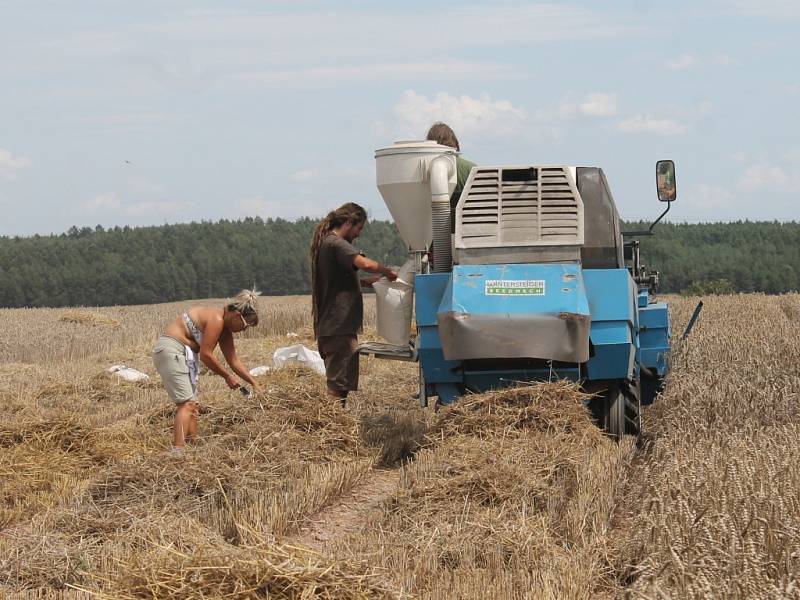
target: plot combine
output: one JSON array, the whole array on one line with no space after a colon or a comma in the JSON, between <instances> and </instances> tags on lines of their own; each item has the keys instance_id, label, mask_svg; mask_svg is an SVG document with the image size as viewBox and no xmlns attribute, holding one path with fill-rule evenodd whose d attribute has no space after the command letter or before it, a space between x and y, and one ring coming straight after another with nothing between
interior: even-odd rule
<instances>
[{"instance_id":1,"label":"plot combine","mask_svg":"<svg viewBox=\"0 0 800 600\"><path fill-rule=\"evenodd\" d=\"M590 406L599 424L615 438L641 433L641 406L652 401L667 373L671 331L668 305L655 299L659 274L647 271L640 261L638 235L649 235L675 198L674 163L660 160L657 166L658 199L669 204L648 231L622 234L617 208L601 168L554 165L474 166L459 198L453 222L450 199L456 184L456 151L431 141L402 142L376 151L377 186L411 254L415 301L416 335L403 344L364 343L360 352L387 358L419 361L419 399L424 407L433 397L447 405L465 394L526 382L565 379L579 382L584 390L595 395ZM379 334L389 319L410 319L410 314L389 314L386 304L378 301Z\"/></svg>"}]
</instances>

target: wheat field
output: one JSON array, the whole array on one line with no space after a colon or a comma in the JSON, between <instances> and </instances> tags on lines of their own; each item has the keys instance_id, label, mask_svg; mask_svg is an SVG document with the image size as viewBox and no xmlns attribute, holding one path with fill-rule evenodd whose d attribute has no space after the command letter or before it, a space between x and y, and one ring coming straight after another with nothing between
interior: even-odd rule
<instances>
[{"instance_id":1,"label":"wheat field","mask_svg":"<svg viewBox=\"0 0 800 600\"><path fill-rule=\"evenodd\" d=\"M693 334L685 343L675 337L671 374L661 398L644 412L644 438L617 443L602 435L590 420L581 392L568 382L554 382L472 396L436 413L418 407L416 364L363 359L360 388L345 410L326 401L323 378L304 369L273 370L259 378L265 394L248 400L228 391L220 377L201 376L200 442L177 457L169 452L172 407L150 362L150 350L160 330L186 303L132 307L0 310L0 597L22 598L800 598L800 294L709 296ZM308 297L264 298L261 323L236 341L246 366L268 365L275 348L300 342L312 347ZM123 363L153 376L144 384L115 382L105 372L107 366ZM698 298L670 298L675 333L682 331ZM374 338L374 309L368 304L365 339Z\"/></svg>"}]
</instances>

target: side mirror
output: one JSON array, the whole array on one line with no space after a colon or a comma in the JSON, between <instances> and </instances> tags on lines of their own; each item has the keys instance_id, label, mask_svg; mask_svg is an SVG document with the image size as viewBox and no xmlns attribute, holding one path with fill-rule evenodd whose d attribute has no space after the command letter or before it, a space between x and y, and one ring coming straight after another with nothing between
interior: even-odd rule
<instances>
[{"instance_id":1,"label":"side mirror","mask_svg":"<svg viewBox=\"0 0 800 600\"><path fill-rule=\"evenodd\" d=\"M671 160L659 160L656 165L656 179L658 200L662 202L673 202L676 198L676 183L674 162Z\"/></svg>"}]
</instances>

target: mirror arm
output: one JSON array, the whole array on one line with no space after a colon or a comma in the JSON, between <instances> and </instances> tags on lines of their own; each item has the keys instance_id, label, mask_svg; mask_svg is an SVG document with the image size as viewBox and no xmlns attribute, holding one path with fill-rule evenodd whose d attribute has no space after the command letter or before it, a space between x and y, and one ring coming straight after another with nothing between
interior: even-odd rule
<instances>
[{"instance_id":1,"label":"mirror arm","mask_svg":"<svg viewBox=\"0 0 800 600\"><path fill-rule=\"evenodd\" d=\"M670 209L672 201L668 201L666 210L650 225L649 230L643 231L634 231L622 232L622 236L653 236L653 229L658 222L665 216Z\"/></svg>"},{"instance_id":2,"label":"mirror arm","mask_svg":"<svg viewBox=\"0 0 800 600\"><path fill-rule=\"evenodd\" d=\"M650 226L648 230L649 235L652 235L652 231L655 226L667 213L670 210L672 201L667 202L667 207L666 209Z\"/></svg>"}]
</instances>

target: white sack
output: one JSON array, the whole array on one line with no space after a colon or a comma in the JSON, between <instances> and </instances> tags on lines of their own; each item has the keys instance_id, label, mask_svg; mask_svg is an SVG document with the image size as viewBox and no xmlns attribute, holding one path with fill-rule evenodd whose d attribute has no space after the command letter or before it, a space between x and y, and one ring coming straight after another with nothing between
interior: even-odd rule
<instances>
[{"instance_id":1,"label":"white sack","mask_svg":"<svg viewBox=\"0 0 800 600\"><path fill-rule=\"evenodd\" d=\"M313 369L322 375L325 375L325 366L323 360L318 352L310 349L301 344L279 348L275 350L273 357L273 361L276 368L280 368L287 365L299 365Z\"/></svg>"},{"instance_id":2,"label":"white sack","mask_svg":"<svg viewBox=\"0 0 800 600\"><path fill-rule=\"evenodd\" d=\"M127 367L124 365L113 365L106 370L113 375L111 376L119 378L125 381L134 382L145 382L150 380L148 375L135 369Z\"/></svg>"},{"instance_id":3,"label":"white sack","mask_svg":"<svg viewBox=\"0 0 800 600\"><path fill-rule=\"evenodd\" d=\"M376 295L377 326L378 334L391 344L404 346L408 344L410 339L413 308L414 281L413 261L407 261L399 271L397 281L391 282L383 278L373 284Z\"/></svg>"}]
</instances>

